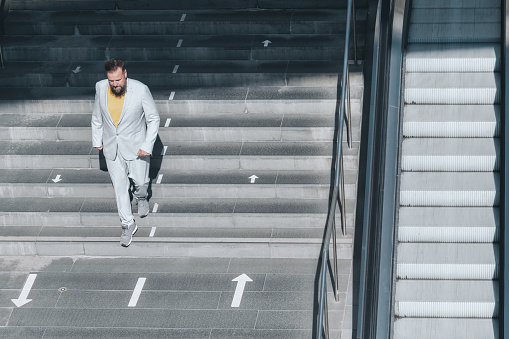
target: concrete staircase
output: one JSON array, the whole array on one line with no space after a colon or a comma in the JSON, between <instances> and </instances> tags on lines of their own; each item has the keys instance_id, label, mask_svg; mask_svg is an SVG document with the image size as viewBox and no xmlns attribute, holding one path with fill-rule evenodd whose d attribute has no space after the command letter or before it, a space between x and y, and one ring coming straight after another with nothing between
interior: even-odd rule
<instances>
[{"instance_id":1,"label":"concrete staircase","mask_svg":"<svg viewBox=\"0 0 509 339\"><path fill-rule=\"evenodd\" d=\"M1 255L90 255L216 257L317 258L322 240L328 203L338 75L342 59L345 4L331 2L320 9L309 3L234 1L188 3L181 1L164 2L64 1L13 1L6 21L3 48L5 68L1 69L0 138L0 211ZM161 115L161 126L152 161L152 183L151 214L145 219L137 219L140 229L128 250L117 245L120 228L112 190L103 159L90 145L90 123L95 81L104 78L103 63L112 56L127 60L128 76L143 81L151 88ZM358 154L362 79L360 72L351 75L353 105L354 147L346 151L348 236L339 240L341 257L350 258ZM361 8L358 12L361 47L363 43L362 24L367 12Z\"/></svg>"},{"instance_id":2,"label":"concrete staircase","mask_svg":"<svg viewBox=\"0 0 509 339\"><path fill-rule=\"evenodd\" d=\"M2 47L5 68L0 69L0 306L0 337L37 338L237 338L303 339L312 337L315 316L316 270L328 206L339 73L342 64L346 3L335 1L214 0L180 1L12 0ZM105 77L102 66L109 57L125 58L129 77L143 81L150 87L162 119L152 161L151 213L145 219L135 218L140 228L129 248L119 246L120 227L113 193L103 157L91 147L90 122L96 81ZM353 149L345 148L347 215L347 237L340 237L340 303L329 293L331 337L351 336L351 256L361 118L362 74L352 72ZM357 2L359 42L362 47L366 10ZM233 307L242 274L247 274L240 304ZM22 293L33 301L20 305ZM363 58L363 48L359 46L358 55Z\"/></svg>"}]
</instances>

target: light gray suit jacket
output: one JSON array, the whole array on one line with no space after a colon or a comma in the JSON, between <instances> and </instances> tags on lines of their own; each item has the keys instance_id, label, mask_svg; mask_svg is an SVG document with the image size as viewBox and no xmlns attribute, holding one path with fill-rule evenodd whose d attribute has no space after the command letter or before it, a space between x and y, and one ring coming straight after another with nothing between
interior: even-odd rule
<instances>
[{"instance_id":1,"label":"light gray suit jacket","mask_svg":"<svg viewBox=\"0 0 509 339\"><path fill-rule=\"evenodd\" d=\"M96 82L96 92L91 124L92 128L92 139L93 147L103 147L104 156L108 159L115 160L118 148L118 150L126 160L133 160L137 158L137 153L140 149L151 154L158 133L160 118L155 103L148 87L139 81L127 78L127 88L124 103L118 125L119 126L115 126L108 110L107 101L109 83L107 79Z\"/></svg>"}]
</instances>

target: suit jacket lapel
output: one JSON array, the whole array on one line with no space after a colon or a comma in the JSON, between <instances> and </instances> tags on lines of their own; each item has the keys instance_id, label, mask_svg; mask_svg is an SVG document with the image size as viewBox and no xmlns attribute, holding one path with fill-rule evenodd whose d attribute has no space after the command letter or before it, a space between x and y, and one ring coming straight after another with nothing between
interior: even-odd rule
<instances>
[{"instance_id":1,"label":"suit jacket lapel","mask_svg":"<svg viewBox=\"0 0 509 339\"><path fill-rule=\"evenodd\" d=\"M132 86L129 86L129 79L127 79L127 90L125 95L124 102L120 118L118 124L119 126L123 118L124 117L128 107L131 99L133 95Z\"/></svg>"},{"instance_id":2,"label":"suit jacket lapel","mask_svg":"<svg viewBox=\"0 0 509 339\"><path fill-rule=\"evenodd\" d=\"M108 105L109 84L107 80L106 79L106 83L103 95L104 103L104 107L105 111L109 114L105 114L108 116L109 121L113 124L113 120L111 116L111 113L109 112Z\"/></svg>"}]
</instances>

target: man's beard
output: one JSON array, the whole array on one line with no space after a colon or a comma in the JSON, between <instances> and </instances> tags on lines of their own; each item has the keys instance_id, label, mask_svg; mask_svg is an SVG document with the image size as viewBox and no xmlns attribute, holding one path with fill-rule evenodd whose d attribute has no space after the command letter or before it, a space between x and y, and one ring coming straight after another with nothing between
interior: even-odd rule
<instances>
[{"instance_id":1,"label":"man's beard","mask_svg":"<svg viewBox=\"0 0 509 339\"><path fill-rule=\"evenodd\" d=\"M117 97L121 97L125 94L126 90L126 85L128 84L123 85L125 86L118 86L120 87L120 91L118 92L115 91L114 87L113 87L110 85L111 92Z\"/></svg>"}]
</instances>

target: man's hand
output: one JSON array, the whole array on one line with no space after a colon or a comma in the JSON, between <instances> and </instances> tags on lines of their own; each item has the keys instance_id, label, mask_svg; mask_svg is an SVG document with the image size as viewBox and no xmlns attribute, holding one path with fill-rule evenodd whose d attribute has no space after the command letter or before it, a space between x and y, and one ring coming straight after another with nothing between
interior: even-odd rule
<instances>
[{"instance_id":1,"label":"man's hand","mask_svg":"<svg viewBox=\"0 0 509 339\"><path fill-rule=\"evenodd\" d=\"M146 156L150 156L151 154L140 149L137 154L137 156L141 157Z\"/></svg>"},{"instance_id":2,"label":"man's hand","mask_svg":"<svg viewBox=\"0 0 509 339\"><path fill-rule=\"evenodd\" d=\"M95 147L96 150L101 151L103 148L103 146L99 146L101 147Z\"/></svg>"}]
</instances>

